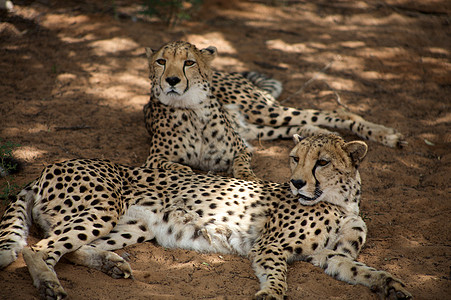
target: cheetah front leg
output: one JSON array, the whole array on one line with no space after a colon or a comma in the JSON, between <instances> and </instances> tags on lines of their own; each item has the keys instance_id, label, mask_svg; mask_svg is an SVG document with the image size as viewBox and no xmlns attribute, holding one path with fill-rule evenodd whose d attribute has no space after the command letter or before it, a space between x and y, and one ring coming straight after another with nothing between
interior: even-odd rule
<instances>
[{"instance_id":1,"label":"cheetah front leg","mask_svg":"<svg viewBox=\"0 0 451 300\"><path fill-rule=\"evenodd\" d=\"M175 162L170 161L170 160L163 156L157 155L153 155L151 154L147 159L145 163L141 166L143 167L150 168L160 168L168 170L173 170L193 173L192 169L188 166Z\"/></svg>"},{"instance_id":2,"label":"cheetah front leg","mask_svg":"<svg viewBox=\"0 0 451 300\"><path fill-rule=\"evenodd\" d=\"M259 278L260 284L260 290L255 294L255 298L260 300L267 299L284 299L287 289L286 275L287 273L287 253L276 243L260 240L252 249L249 256L251 260L256 276Z\"/></svg>"},{"instance_id":3,"label":"cheetah front leg","mask_svg":"<svg viewBox=\"0 0 451 300\"><path fill-rule=\"evenodd\" d=\"M404 285L401 281L385 271L381 271L367 266L362 263L355 261L366 239L366 226L363 220L357 216L351 216L344 219L339 230L337 239L331 243L330 248L323 249L311 255L306 259L311 263L324 269L327 274L337 279L353 284L360 284L369 287L375 292L379 293L384 298L407 299L411 298L410 293L404 289Z\"/></svg>"},{"instance_id":4,"label":"cheetah front leg","mask_svg":"<svg viewBox=\"0 0 451 300\"><path fill-rule=\"evenodd\" d=\"M92 245L84 245L75 251L67 254L66 258L73 263L96 269L105 273L115 279L120 278L132 278L132 270L128 262L123 258L117 254L113 252L100 249Z\"/></svg>"},{"instance_id":5,"label":"cheetah front leg","mask_svg":"<svg viewBox=\"0 0 451 300\"><path fill-rule=\"evenodd\" d=\"M307 260L311 260L311 263L324 269L327 274L339 280L354 284L360 284L369 287L374 292L378 293L384 299L411 299L412 297L410 293L406 290L403 282L387 272L379 270L369 267L362 263L358 262L346 255L330 249L324 249L318 253L310 256Z\"/></svg>"},{"instance_id":6,"label":"cheetah front leg","mask_svg":"<svg viewBox=\"0 0 451 300\"><path fill-rule=\"evenodd\" d=\"M252 170L250 164L252 154L246 151L242 151L236 155L234 159L232 168L234 177L240 179L252 181L262 181L255 174Z\"/></svg>"},{"instance_id":7,"label":"cheetah front leg","mask_svg":"<svg viewBox=\"0 0 451 300\"><path fill-rule=\"evenodd\" d=\"M89 244L81 247L73 252L66 254L66 258L73 263L96 269L105 273L114 278L132 278L132 270L128 262L123 258L117 254L110 251L124 248L127 246L153 239L155 235L149 228L145 220L146 216L146 209L139 206L131 206L126 213L118 220L118 224L107 234L93 241Z\"/></svg>"},{"instance_id":8,"label":"cheetah front leg","mask_svg":"<svg viewBox=\"0 0 451 300\"><path fill-rule=\"evenodd\" d=\"M47 253L43 251L35 251L29 248L24 248L22 251L23 256L33 281L33 285L38 289L42 299L46 299L59 300L68 297L57 277L52 264L46 263L47 258Z\"/></svg>"}]
</instances>

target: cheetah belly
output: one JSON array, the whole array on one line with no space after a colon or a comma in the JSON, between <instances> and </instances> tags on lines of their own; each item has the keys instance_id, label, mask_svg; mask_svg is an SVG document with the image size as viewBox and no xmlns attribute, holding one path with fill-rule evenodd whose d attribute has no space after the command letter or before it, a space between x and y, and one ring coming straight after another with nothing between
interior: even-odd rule
<instances>
[{"instance_id":1,"label":"cheetah belly","mask_svg":"<svg viewBox=\"0 0 451 300\"><path fill-rule=\"evenodd\" d=\"M211 219L201 218L194 212L190 212L175 216L170 216L166 221L164 212L153 213L148 207L137 205L130 207L126 214L130 216L137 217L141 220L147 223L147 226L154 236L159 245L169 248L179 248L201 252L213 252L227 254L234 254L247 255L254 241L257 237L256 230L249 229L250 226L237 225L236 223L227 223L219 222L211 223Z\"/></svg>"}]
</instances>

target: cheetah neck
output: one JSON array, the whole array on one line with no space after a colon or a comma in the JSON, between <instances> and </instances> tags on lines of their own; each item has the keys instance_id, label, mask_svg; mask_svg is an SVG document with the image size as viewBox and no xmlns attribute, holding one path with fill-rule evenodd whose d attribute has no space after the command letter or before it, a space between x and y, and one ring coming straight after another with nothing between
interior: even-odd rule
<instances>
[{"instance_id":1,"label":"cheetah neck","mask_svg":"<svg viewBox=\"0 0 451 300\"><path fill-rule=\"evenodd\" d=\"M360 193L360 184L357 189L352 189L346 193L340 192L340 193L332 191L330 192L324 191L325 197L324 201L338 206L347 213L350 214L359 215Z\"/></svg>"},{"instance_id":2,"label":"cheetah neck","mask_svg":"<svg viewBox=\"0 0 451 300\"><path fill-rule=\"evenodd\" d=\"M155 98L159 100L162 104L176 108L195 109L203 106L203 104L211 98L211 91L200 85L193 85L187 90L180 94L175 92L165 93L159 85L153 85L151 92Z\"/></svg>"}]
</instances>

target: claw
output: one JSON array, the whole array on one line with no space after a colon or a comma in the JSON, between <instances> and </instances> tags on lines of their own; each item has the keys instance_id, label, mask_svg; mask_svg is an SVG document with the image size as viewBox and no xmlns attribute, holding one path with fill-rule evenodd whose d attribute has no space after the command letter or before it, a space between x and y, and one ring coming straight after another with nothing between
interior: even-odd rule
<instances>
[{"instance_id":1,"label":"claw","mask_svg":"<svg viewBox=\"0 0 451 300\"><path fill-rule=\"evenodd\" d=\"M397 147L401 149L403 148L403 147L408 145L408 142L404 140L400 140L399 142L398 140Z\"/></svg>"}]
</instances>

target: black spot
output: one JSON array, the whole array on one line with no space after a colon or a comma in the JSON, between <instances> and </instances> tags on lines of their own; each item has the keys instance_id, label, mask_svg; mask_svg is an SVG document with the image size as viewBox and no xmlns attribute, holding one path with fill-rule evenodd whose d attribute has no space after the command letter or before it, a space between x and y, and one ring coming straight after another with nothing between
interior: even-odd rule
<instances>
[{"instance_id":1,"label":"black spot","mask_svg":"<svg viewBox=\"0 0 451 300\"><path fill-rule=\"evenodd\" d=\"M130 235L132 234L126 233L120 235L122 236L122 237L126 239L131 239L132 236Z\"/></svg>"},{"instance_id":2,"label":"black spot","mask_svg":"<svg viewBox=\"0 0 451 300\"><path fill-rule=\"evenodd\" d=\"M318 246L318 243L313 243L312 246L312 250L316 250Z\"/></svg>"},{"instance_id":3,"label":"black spot","mask_svg":"<svg viewBox=\"0 0 451 300\"><path fill-rule=\"evenodd\" d=\"M112 218L109 216L102 216L101 219L102 221L107 222L111 221Z\"/></svg>"},{"instance_id":4,"label":"black spot","mask_svg":"<svg viewBox=\"0 0 451 300\"><path fill-rule=\"evenodd\" d=\"M165 212L163 216L163 221L167 223L169 218L169 213L167 212Z\"/></svg>"},{"instance_id":5,"label":"black spot","mask_svg":"<svg viewBox=\"0 0 451 300\"><path fill-rule=\"evenodd\" d=\"M78 238L83 241L86 241L87 239L87 235L83 233L79 233L81 234L78 234Z\"/></svg>"},{"instance_id":6,"label":"black spot","mask_svg":"<svg viewBox=\"0 0 451 300\"><path fill-rule=\"evenodd\" d=\"M359 243L356 241L352 241L351 244L354 248L357 253L359 250Z\"/></svg>"}]
</instances>

